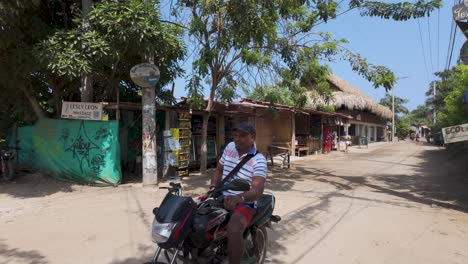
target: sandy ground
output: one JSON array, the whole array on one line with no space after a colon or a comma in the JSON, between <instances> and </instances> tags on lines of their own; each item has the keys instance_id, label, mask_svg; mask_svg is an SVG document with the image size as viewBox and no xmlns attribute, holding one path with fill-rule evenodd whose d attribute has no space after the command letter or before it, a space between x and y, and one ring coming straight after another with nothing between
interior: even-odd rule
<instances>
[{"instance_id":1,"label":"sandy ground","mask_svg":"<svg viewBox=\"0 0 468 264\"><path fill-rule=\"evenodd\" d=\"M270 244L267 263L468 263L468 175L460 155L450 154L436 147L408 142L386 143L372 146L368 149L352 148L350 152L301 158L295 158L291 169L272 168L268 180L268 190L274 192L277 198L276 211L284 219L269 232ZM60 182L40 175L29 174L20 176L15 183L0 183L0 263L142 263L150 258L155 248L150 239L150 228L153 217L151 211L164 197L166 191L153 188L142 188L140 184L125 184L116 188L110 187L103 188L83 186ZM195 176L183 181L187 194L193 195L203 192L207 177Z\"/></svg>"}]
</instances>

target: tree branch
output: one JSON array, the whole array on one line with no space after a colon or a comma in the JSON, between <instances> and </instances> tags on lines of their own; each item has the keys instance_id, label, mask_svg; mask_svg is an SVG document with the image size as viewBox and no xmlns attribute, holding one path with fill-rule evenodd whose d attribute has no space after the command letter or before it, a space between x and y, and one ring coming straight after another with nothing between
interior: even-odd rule
<instances>
[{"instance_id":1,"label":"tree branch","mask_svg":"<svg viewBox=\"0 0 468 264\"><path fill-rule=\"evenodd\" d=\"M187 27L178 23L166 20L160 20L162 19L158 20L163 23L166 23L174 25L184 29L188 29Z\"/></svg>"}]
</instances>

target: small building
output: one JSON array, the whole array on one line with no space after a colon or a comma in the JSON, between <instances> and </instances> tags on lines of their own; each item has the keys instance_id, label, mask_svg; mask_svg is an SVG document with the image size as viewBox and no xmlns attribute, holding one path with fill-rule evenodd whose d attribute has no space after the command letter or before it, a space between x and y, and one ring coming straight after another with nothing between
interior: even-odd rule
<instances>
[{"instance_id":1,"label":"small building","mask_svg":"<svg viewBox=\"0 0 468 264\"><path fill-rule=\"evenodd\" d=\"M366 138L368 143L377 142L386 140L387 121L392 119L392 111L386 107L377 103L360 90L351 84L334 75L330 75L328 81L333 92L334 100L327 104L334 106L337 113L344 114L351 117L349 124L344 125L341 135L351 135L354 144L358 144L360 138ZM310 104L317 104L316 101L311 101ZM332 129L336 131L337 127Z\"/></svg>"}]
</instances>

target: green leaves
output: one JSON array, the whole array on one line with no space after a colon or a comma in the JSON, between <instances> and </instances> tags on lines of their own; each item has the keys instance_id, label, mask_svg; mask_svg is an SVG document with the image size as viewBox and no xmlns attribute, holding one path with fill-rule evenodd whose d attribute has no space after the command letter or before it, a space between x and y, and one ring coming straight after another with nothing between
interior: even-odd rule
<instances>
[{"instance_id":1,"label":"green leaves","mask_svg":"<svg viewBox=\"0 0 468 264\"><path fill-rule=\"evenodd\" d=\"M365 78L369 81L373 83L374 87L377 88L381 86L384 87L387 92L392 89L393 86L396 82L396 78L393 73L387 68L383 66L377 66L372 64L368 64L366 59L362 58L361 55L352 53L348 51L344 57L347 61L348 60L353 70Z\"/></svg>"},{"instance_id":2,"label":"green leaves","mask_svg":"<svg viewBox=\"0 0 468 264\"><path fill-rule=\"evenodd\" d=\"M442 5L442 0L437 0L429 1L419 0L414 3L407 2L395 3L385 3L378 1L351 0L349 4L350 8L359 8L362 16L379 17L385 19L392 19L398 21L403 21L408 20L412 18L416 18L420 17L429 16L432 11L439 9Z\"/></svg>"},{"instance_id":3,"label":"green leaves","mask_svg":"<svg viewBox=\"0 0 468 264\"><path fill-rule=\"evenodd\" d=\"M122 81L130 84L129 73L131 67L147 60L146 56L154 57L154 61L161 71L161 77L157 88L159 89L178 76L183 72L177 62L185 55L185 48L183 43L180 39L182 29L174 25L161 23L159 13L155 8L158 2L154 1L132 0L127 1L113 0L99 2L85 17L75 14L75 27L68 30L59 30L43 41L37 47L37 54L40 59L52 73L57 75L61 78L76 79L84 74L92 74L95 78L95 85L101 100L108 98ZM89 25L86 30L81 28L84 23ZM166 98L166 93L161 92L160 95Z\"/></svg>"},{"instance_id":4,"label":"green leaves","mask_svg":"<svg viewBox=\"0 0 468 264\"><path fill-rule=\"evenodd\" d=\"M405 114L409 114L409 110L403 105L409 102L407 99L402 98L395 96L394 98L395 106L394 104L395 110L395 114L397 115L402 114L407 115ZM389 108L390 109L392 109L392 103L393 103L391 95L387 93L384 98L381 99L379 103L380 104Z\"/></svg>"},{"instance_id":5,"label":"green leaves","mask_svg":"<svg viewBox=\"0 0 468 264\"><path fill-rule=\"evenodd\" d=\"M440 111L440 114L438 114L438 127L444 127L468 123L468 106L464 105L462 101L464 93L467 88L468 80L468 65L459 65L453 69L453 74L446 80L446 84L450 89L446 96L444 100L444 105Z\"/></svg>"},{"instance_id":6,"label":"green leaves","mask_svg":"<svg viewBox=\"0 0 468 264\"><path fill-rule=\"evenodd\" d=\"M108 55L110 51L110 48L108 44L97 31L80 32L79 30L70 30L68 31L62 30L57 32L49 38L40 43L37 47L37 53L41 62L44 63L51 72L60 76L70 78L70 79L79 77L82 74L88 74L92 72L92 63Z\"/></svg>"}]
</instances>

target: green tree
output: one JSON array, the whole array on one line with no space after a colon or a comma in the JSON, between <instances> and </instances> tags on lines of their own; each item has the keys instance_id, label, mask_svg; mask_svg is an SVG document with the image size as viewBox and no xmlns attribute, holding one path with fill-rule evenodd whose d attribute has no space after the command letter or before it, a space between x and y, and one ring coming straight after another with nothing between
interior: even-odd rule
<instances>
[{"instance_id":1,"label":"green tree","mask_svg":"<svg viewBox=\"0 0 468 264\"><path fill-rule=\"evenodd\" d=\"M82 74L93 77L93 100L104 101L115 100L118 89L126 99L137 102L141 100L138 95L139 89L130 80L129 71L132 66L143 61L142 53L154 53L155 63L161 68L161 78L156 91L156 102L165 103L174 101L171 91L161 88L183 72L178 62L186 52L181 36L183 31L180 27L161 21L157 1L146 2L142 0L120 1L115 0L103 1L94 1L95 7L85 15L80 11L82 0L58 1L52 0L23 2L25 1L5 0L0 5L0 69L0 123L6 127L11 127L11 122L32 122L31 111L38 117L60 115L61 101L79 101L81 96L80 87ZM89 25L89 30L81 30L85 19Z\"/></svg>"},{"instance_id":2,"label":"green tree","mask_svg":"<svg viewBox=\"0 0 468 264\"><path fill-rule=\"evenodd\" d=\"M25 106L24 101L27 101L28 110L33 110L36 116L41 117L45 115L39 100L39 90L33 86L38 83L38 73L42 70L34 54L34 48L37 43L47 36L54 24L52 17L54 13L53 10L58 12L57 5L46 5L42 2L38 1L24 2L25 1L4 0L0 5L0 23L2 26L0 32L0 83L2 95L0 98L1 105L13 105L21 107ZM6 116L1 118L6 121ZM57 21L56 25L59 26Z\"/></svg>"},{"instance_id":3,"label":"green tree","mask_svg":"<svg viewBox=\"0 0 468 264\"><path fill-rule=\"evenodd\" d=\"M409 110L403 105L408 103L409 101L406 99L394 96L395 121L395 127L396 133L398 138L404 138L408 134L410 129L410 125L409 120L405 117L409 114ZM384 97L380 100L379 104L387 107L392 110L393 100L390 94L386 93Z\"/></svg>"},{"instance_id":4,"label":"green tree","mask_svg":"<svg viewBox=\"0 0 468 264\"><path fill-rule=\"evenodd\" d=\"M74 28L67 30L58 30L50 37L41 43L38 50L40 57L50 72L64 79L77 81L84 76L89 76L93 81L93 100L108 100L114 98L118 90L128 89L135 97L139 89L134 86L129 77L131 67L145 60L145 55L150 54L154 59L155 63L161 70L161 78L157 86L157 94L164 95L168 93L160 89L183 72L178 63L185 53L184 43L179 38L183 31L176 25L161 23L159 13L155 7L158 3L154 1L133 0L127 1L111 0L97 3L93 9L83 17L79 17L78 21L86 20L91 28L83 33L80 23L76 23Z\"/></svg>"},{"instance_id":5,"label":"green tree","mask_svg":"<svg viewBox=\"0 0 468 264\"><path fill-rule=\"evenodd\" d=\"M396 120L395 128L397 136L400 139L404 139L410 132L410 120L407 118L398 117Z\"/></svg>"},{"instance_id":6,"label":"green tree","mask_svg":"<svg viewBox=\"0 0 468 264\"><path fill-rule=\"evenodd\" d=\"M179 0L179 9L173 13L182 13L189 16L188 33L196 47L191 77L188 83L188 91L192 103L197 102L197 106L203 106L208 113L203 119L201 150L201 173L206 172L206 137L209 113L211 112L214 98L221 87L227 87L233 90L244 81L244 76L248 75L257 83L259 79L265 79L263 74L252 74L252 66L260 71L271 70L271 66L289 69L294 80L311 76L311 71L321 68L316 66L321 59L328 59L340 53L349 61L353 70L370 81L377 87L382 86L387 90L391 88L396 80L392 72L384 67L370 64L358 54L353 53L340 46L346 40L333 40L330 34L311 30L318 24L338 17L341 2L330 0L307 1L241 0L222 1L216 0ZM400 21L427 15L442 4L440 0L428 1L419 0L414 4L408 2L391 4L374 1L352 0L347 3L347 9L359 9L362 16L373 16ZM203 81L208 84L209 92L207 106L199 103L203 96ZM312 76L320 80L325 77Z\"/></svg>"},{"instance_id":7,"label":"green tree","mask_svg":"<svg viewBox=\"0 0 468 264\"><path fill-rule=\"evenodd\" d=\"M395 115L401 115L401 114L405 115L409 113L409 111L404 105L405 103L406 105L409 101L406 99L398 97L395 96L394 99L395 104L394 105L395 111ZM390 109L392 109L393 102L392 97L389 93L385 94L384 98L381 99L379 103L380 104L389 108Z\"/></svg>"},{"instance_id":8,"label":"green tree","mask_svg":"<svg viewBox=\"0 0 468 264\"><path fill-rule=\"evenodd\" d=\"M410 112L409 117L408 115L408 120L410 123L410 125L414 125L418 126L425 125L431 125L432 123L431 116L432 118L432 112L430 108L428 106L424 105L418 105L416 109Z\"/></svg>"},{"instance_id":9,"label":"green tree","mask_svg":"<svg viewBox=\"0 0 468 264\"><path fill-rule=\"evenodd\" d=\"M425 94L427 98L426 101L426 105L432 110L440 111L445 105L445 99L452 90L452 88L449 84L448 80L452 78L455 73L455 69L449 69L451 70L446 70L442 72L436 72L435 75L440 79L431 82ZM434 87L436 92L435 98L434 96Z\"/></svg>"},{"instance_id":10,"label":"green tree","mask_svg":"<svg viewBox=\"0 0 468 264\"><path fill-rule=\"evenodd\" d=\"M453 73L446 81L446 85L450 88L450 92L448 92L444 100L444 106L440 110L440 111L437 115L437 127L439 128L467 123L468 123L468 106L462 103L464 92L466 91L468 82L468 65L459 65L453 69Z\"/></svg>"}]
</instances>

